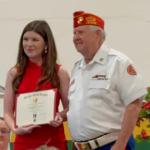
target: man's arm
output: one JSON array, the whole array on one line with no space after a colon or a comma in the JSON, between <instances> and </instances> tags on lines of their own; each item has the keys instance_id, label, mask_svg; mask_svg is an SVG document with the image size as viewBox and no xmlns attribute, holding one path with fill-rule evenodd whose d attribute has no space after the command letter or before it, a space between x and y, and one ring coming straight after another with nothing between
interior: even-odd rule
<instances>
[{"instance_id":1,"label":"man's arm","mask_svg":"<svg viewBox=\"0 0 150 150\"><path fill-rule=\"evenodd\" d=\"M129 138L132 133L135 126L136 122L138 118L138 115L141 109L142 105L142 100L140 99L138 99L132 102L133 103L128 104L125 110L124 117L122 123L121 131L116 142L111 149L112 150L125 150L125 148L129 139Z\"/></svg>"}]
</instances>

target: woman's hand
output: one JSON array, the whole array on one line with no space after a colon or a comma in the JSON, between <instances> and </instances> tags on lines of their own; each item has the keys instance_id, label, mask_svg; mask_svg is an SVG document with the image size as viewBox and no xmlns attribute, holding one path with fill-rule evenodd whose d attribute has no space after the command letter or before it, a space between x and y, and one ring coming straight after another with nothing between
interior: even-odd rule
<instances>
[{"instance_id":1,"label":"woman's hand","mask_svg":"<svg viewBox=\"0 0 150 150\"><path fill-rule=\"evenodd\" d=\"M63 119L61 115L59 114L61 113L57 113L54 119L54 121L53 119L50 123L51 126L56 127L60 126L63 122Z\"/></svg>"},{"instance_id":2,"label":"woman's hand","mask_svg":"<svg viewBox=\"0 0 150 150\"><path fill-rule=\"evenodd\" d=\"M14 128L13 132L18 135L29 134L31 133L34 128L39 127L41 126L38 125L31 125L27 126L24 126L16 128Z\"/></svg>"}]
</instances>

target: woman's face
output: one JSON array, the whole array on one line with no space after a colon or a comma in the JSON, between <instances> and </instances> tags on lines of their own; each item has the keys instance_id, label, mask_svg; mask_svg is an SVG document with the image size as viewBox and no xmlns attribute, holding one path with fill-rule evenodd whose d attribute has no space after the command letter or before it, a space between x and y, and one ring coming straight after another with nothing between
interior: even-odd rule
<instances>
[{"instance_id":1,"label":"woman's face","mask_svg":"<svg viewBox=\"0 0 150 150\"><path fill-rule=\"evenodd\" d=\"M43 37L39 34L33 31L28 31L24 33L23 38L23 48L25 53L29 58L30 59L40 59L42 58L42 54L44 50L46 47L45 41L44 41Z\"/></svg>"}]
</instances>

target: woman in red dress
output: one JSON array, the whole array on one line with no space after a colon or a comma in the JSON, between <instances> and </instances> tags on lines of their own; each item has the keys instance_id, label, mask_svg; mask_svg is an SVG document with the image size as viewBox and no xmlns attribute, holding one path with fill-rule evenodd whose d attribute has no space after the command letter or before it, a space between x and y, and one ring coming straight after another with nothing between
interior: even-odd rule
<instances>
[{"instance_id":1,"label":"woman in red dress","mask_svg":"<svg viewBox=\"0 0 150 150\"><path fill-rule=\"evenodd\" d=\"M15 66L9 70L6 81L6 87L4 99L4 114L5 120L11 130L16 134L16 138L14 144L14 150L36 150L41 148L46 149L52 147L59 150L67 150L67 146L64 133L63 122L66 118L66 114L68 107L68 102L67 98L69 81L69 76L67 72L57 63L57 52L52 32L47 22L43 20L35 20L26 25L23 31L20 39L18 56L17 58L17 62ZM50 89L56 89L56 102L55 115L54 120L52 120L47 124L37 125L33 125L17 127L15 126L16 100L16 96L20 94L25 93L46 90ZM60 99L63 106L63 111L59 112L58 108Z\"/></svg>"}]
</instances>

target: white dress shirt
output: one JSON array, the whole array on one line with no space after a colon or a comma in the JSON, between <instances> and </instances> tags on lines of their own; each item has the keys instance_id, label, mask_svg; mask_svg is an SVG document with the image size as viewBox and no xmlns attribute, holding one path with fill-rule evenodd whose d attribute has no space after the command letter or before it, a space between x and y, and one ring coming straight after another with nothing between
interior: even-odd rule
<instances>
[{"instance_id":1,"label":"white dress shirt","mask_svg":"<svg viewBox=\"0 0 150 150\"><path fill-rule=\"evenodd\" d=\"M68 122L71 133L73 139L77 141L83 141L97 137L105 133L107 133L120 130L124 112L126 106L133 101L142 96L146 95L146 90L142 82L141 77L138 73L128 71L128 66L134 66L132 62L128 57L121 53L117 51L107 47L104 44L98 51L91 62L88 64L85 63L84 59L79 60L75 65L72 74L70 83L69 96L69 110L67 115L68 117Z\"/></svg>"}]
</instances>

